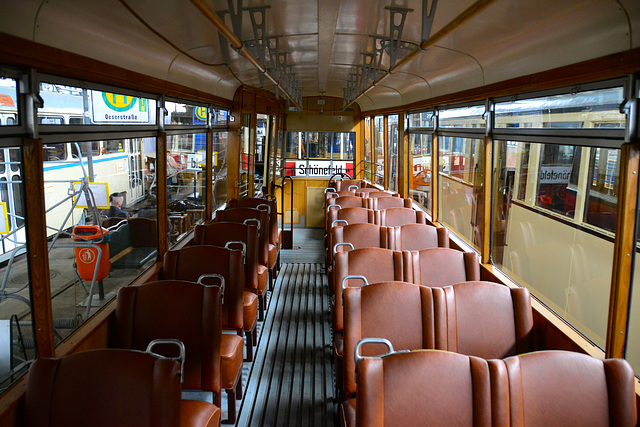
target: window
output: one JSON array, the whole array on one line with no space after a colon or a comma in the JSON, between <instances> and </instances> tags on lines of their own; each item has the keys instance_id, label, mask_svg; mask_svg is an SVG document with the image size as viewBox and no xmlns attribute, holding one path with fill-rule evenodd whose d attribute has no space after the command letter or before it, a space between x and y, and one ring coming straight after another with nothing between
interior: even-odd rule
<instances>
[{"instance_id":1,"label":"window","mask_svg":"<svg viewBox=\"0 0 640 427\"><path fill-rule=\"evenodd\" d=\"M388 169L388 190L395 192L398 192L398 133L399 135L398 126L398 115L390 115L388 118L388 137L387 135L388 147L387 149L388 157L387 165Z\"/></svg>"},{"instance_id":2,"label":"window","mask_svg":"<svg viewBox=\"0 0 640 427\"><path fill-rule=\"evenodd\" d=\"M36 357L35 340L32 324L31 297L29 278L29 266L26 243L24 192L22 177L22 148L6 147L0 150L0 198L2 215L0 217L0 277L2 277L2 298L0 298L0 390L4 391L12 382L26 371L28 363Z\"/></svg>"},{"instance_id":3,"label":"window","mask_svg":"<svg viewBox=\"0 0 640 427\"><path fill-rule=\"evenodd\" d=\"M172 244L183 238L188 231L194 226L196 222L204 220L204 210L206 202L205 190L206 174L205 162L206 144L206 133L188 133L167 136L167 183L168 213L170 221L170 235Z\"/></svg>"},{"instance_id":4,"label":"window","mask_svg":"<svg viewBox=\"0 0 640 427\"><path fill-rule=\"evenodd\" d=\"M410 170L409 185L409 196L414 200L421 205L430 213L432 212L431 190L432 180L432 137L434 122L434 115L432 111L422 112L409 113L407 116L408 140L409 144L409 166Z\"/></svg>"},{"instance_id":5,"label":"window","mask_svg":"<svg viewBox=\"0 0 640 427\"><path fill-rule=\"evenodd\" d=\"M384 187L384 167L385 163L384 142L384 118L381 116L376 116L374 119L373 153L374 173L374 184Z\"/></svg>"},{"instance_id":6,"label":"window","mask_svg":"<svg viewBox=\"0 0 640 427\"><path fill-rule=\"evenodd\" d=\"M439 147L439 219L446 224L457 234L478 250L481 246L481 229L483 208L484 150L483 140L475 138L451 137L440 136L438 141Z\"/></svg>"},{"instance_id":7,"label":"window","mask_svg":"<svg viewBox=\"0 0 640 427\"><path fill-rule=\"evenodd\" d=\"M115 296L117 289L130 283L157 259L157 244L156 198L153 194L153 180L146 177L155 172L155 138L148 138L148 143L141 138L64 143L67 152L82 153L84 159L70 158L64 161L50 161L43 164L47 235L49 242L49 263L54 327L57 342L61 341ZM93 158L98 146L123 146L123 150Z\"/></svg>"},{"instance_id":8,"label":"window","mask_svg":"<svg viewBox=\"0 0 640 427\"><path fill-rule=\"evenodd\" d=\"M49 82L41 82L40 87L40 95L43 100L43 106L38 109L38 123L43 125L151 125L156 123L156 100L124 94L99 91Z\"/></svg>"},{"instance_id":9,"label":"window","mask_svg":"<svg viewBox=\"0 0 640 427\"><path fill-rule=\"evenodd\" d=\"M368 182L372 182L372 169L371 142L371 133L372 129L371 124L371 117L366 117L364 120L364 166L365 178Z\"/></svg>"},{"instance_id":10,"label":"window","mask_svg":"<svg viewBox=\"0 0 640 427\"><path fill-rule=\"evenodd\" d=\"M526 99L515 101L497 103L495 107L495 128L618 128L623 129L625 125L625 115L620 112L620 106L623 100L623 87L603 89Z\"/></svg>"},{"instance_id":11,"label":"window","mask_svg":"<svg viewBox=\"0 0 640 427\"><path fill-rule=\"evenodd\" d=\"M18 124L17 95L17 89L16 80L8 78L0 78L0 126L9 126Z\"/></svg>"},{"instance_id":12,"label":"window","mask_svg":"<svg viewBox=\"0 0 640 427\"><path fill-rule=\"evenodd\" d=\"M354 154L355 132L311 132L286 132L286 174L291 176L310 177L329 177L336 173L345 173L352 177L354 173Z\"/></svg>"},{"instance_id":13,"label":"window","mask_svg":"<svg viewBox=\"0 0 640 427\"><path fill-rule=\"evenodd\" d=\"M494 142L497 179L494 184L494 196L492 210L492 262L524 286L528 287L534 295L595 343L604 348L606 335L613 257L613 240L610 235L615 231L615 214L618 199L613 190L618 186L619 150L594 147L583 147L498 140ZM513 188L518 188L522 197L512 199Z\"/></svg>"}]
</instances>

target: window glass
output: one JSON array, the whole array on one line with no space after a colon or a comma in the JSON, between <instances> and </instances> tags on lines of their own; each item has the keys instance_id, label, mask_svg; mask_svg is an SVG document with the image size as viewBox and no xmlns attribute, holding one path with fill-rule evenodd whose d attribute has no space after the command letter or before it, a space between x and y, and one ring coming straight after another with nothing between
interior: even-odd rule
<instances>
[{"instance_id":1,"label":"window glass","mask_svg":"<svg viewBox=\"0 0 640 427\"><path fill-rule=\"evenodd\" d=\"M408 137L409 142L411 171L411 175L409 193L411 198L431 212L431 176L432 154L432 134L420 134L410 133Z\"/></svg>"},{"instance_id":2,"label":"window glass","mask_svg":"<svg viewBox=\"0 0 640 427\"><path fill-rule=\"evenodd\" d=\"M205 191L206 173L206 133L187 133L189 134L167 135L167 187L168 213L170 221L170 229L171 245L180 240L194 227L196 223L204 221L204 212L206 201Z\"/></svg>"},{"instance_id":3,"label":"window glass","mask_svg":"<svg viewBox=\"0 0 640 427\"><path fill-rule=\"evenodd\" d=\"M46 82L41 82L40 87L40 95L43 100L43 106L38 109L38 123L44 125L151 125L156 123L156 100L121 94L105 92Z\"/></svg>"},{"instance_id":4,"label":"window glass","mask_svg":"<svg viewBox=\"0 0 640 427\"><path fill-rule=\"evenodd\" d=\"M457 234L478 250L481 246L481 235L483 191L484 159L483 139L478 139L455 137L439 137L439 213L440 220L447 225Z\"/></svg>"},{"instance_id":5,"label":"window glass","mask_svg":"<svg viewBox=\"0 0 640 427\"><path fill-rule=\"evenodd\" d=\"M413 113L409 113L407 117L407 124L409 128L433 128L433 112L415 112Z\"/></svg>"},{"instance_id":6,"label":"window glass","mask_svg":"<svg viewBox=\"0 0 640 427\"><path fill-rule=\"evenodd\" d=\"M374 173L374 184L384 187L384 166L385 162L384 153L384 117L380 116L376 116L374 119L373 153L373 161L375 166Z\"/></svg>"},{"instance_id":7,"label":"window glass","mask_svg":"<svg viewBox=\"0 0 640 427\"><path fill-rule=\"evenodd\" d=\"M495 265L531 291L537 297L595 343L603 349L605 344L613 259L613 238L617 197L614 192L618 185L619 151L611 149L503 141L495 141L494 147L497 176L494 184L492 214L492 259ZM570 170L558 177L558 170L551 169L560 156L564 157ZM550 203L540 204L541 189L552 185L554 194ZM520 191L522 198L512 198L514 188ZM549 161L542 161L545 152L552 153ZM540 183L544 180L555 182Z\"/></svg>"},{"instance_id":8,"label":"window glass","mask_svg":"<svg viewBox=\"0 0 640 427\"><path fill-rule=\"evenodd\" d=\"M446 128L482 128L487 126L484 118L485 106L471 106L469 107L447 109L439 111L439 127Z\"/></svg>"},{"instance_id":9,"label":"window glass","mask_svg":"<svg viewBox=\"0 0 640 427\"><path fill-rule=\"evenodd\" d=\"M165 108L168 114L165 117L165 125L207 125L207 107L175 102L165 101Z\"/></svg>"},{"instance_id":10,"label":"window glass","mask_svg":"<svg viewBox=\"0 0 640 427\"><path fill-rule=\"evenodd\" d=\"M520 100L509 102L495 103L495 128L502 128L514 127L521 128L625 128L625 115L620 112L620 106L624 100L623 87L581 92Z\"/></svg>"},{"instance_id":11,"label":"window glass","mask_svg":"<svg viewBox=\"0 0 640 427\"><path fill-rule=\"evenodd\" d=\"M22 149L5 147L0 150L0 163L2 167L0 174L0 200L3 214L0 223L0 277L2 277L2 298L0 298L0 392L5 390L27 370L28 363L35 358L36 354L34 333L32 323L31 300L29 277L29 266L26 243L24 195L22 167Z\"/></svg>"},{"instance_id":12,"label":"window glass","mask_svg":"<svg viewBox=\"0 0 640 427\"><path fill-rule=\"evenodd\" d=\"M286 132L286 174L291 176L312 177L329 177L335 173L345 173L353 177L354 169L354 150L355 132L330 132L310 131L308 132Z\"/></svg>"},{"instance_id":13,"label":"window glass","mask_svg":"<svg viewBox=\"0 0 640 427\"><path fill-rule=\"evenodd\" d=\"M239 197L241 198L248 197L249 193L249 175L250 159L253 155L250 150L251 137L250 132L251 131L250 126L251 114L243 114L243 125L241 129L241 157L239 187Z\"/></svg>"},{"instance_id":14,"label":"window glass","mask_svg":"<svg viewBox=\"0 0 640 427\"><path fill-rule=\"evenodd\" d=\"M16 80L7 78L0 78L0 126L17 125L18 123L18 112L17 108L18 104Z\"/></svg>"},{"instance_id":15,"label":"window glass","mask_svg":"<svg viewBox=\"0 0 640 427\"><path fill-rule=\"evenodd\" d=\"M212 125L217 126L217 125L224 126L228 125L228 111L223 109L215 109L213 110L212 119Z\"/></svg>"},{"instance_id":16,"label":"window glass","mask_svg":"<svg viewBox=\"0 0 640 427\"><path fill-rule=\"evenodd\" d=\"M155 197L151 197L153 180L146 177L155 172L155 139L149 139L149 144L140 138L117 140L124 148L124 152L105 154L94 160L92 147L101 145L104 141L68 143L66 150L88 154L81 159L73 158L45 162L43 168L47 234L49 242L49 263L54 327L57 343L63 339L116 295L117 289L130 283L157 259L157 224L152 214L138 213L143 209L155 211Z\"/></svg>"},{"instance_id":17,"label":"window glass","mask_svg":"<svg viewBox=\"0 0 640 427\"><path fill-rule=\"evenodd\" d=\"M388 159L387 163L388 171L388 190L395 192L399 191L398 190L398 115L390 115L388 118L388 149L387 147Z\"/></svg>"},{"instance_id":18,"label":"window glass","mask_svg":"<svg viewBox=\"0 0 640 427\"><path fill-rule=\"evenodd\" d=\"M270 125L269 116L264 114L257 114L256 142L255 157L255 179L254 183L255 189L255 194L259 195L264 192L266 193L266 172L268 172L268 164L264 161L268 158Z\"/></svg>"},{"instance_id":19,"label":"window glass","mask_svg":"<svg viewBox=\"0 0 640 427\"><path fill-rule=\"evenodd\" d=\"M216 208L225 203L227 199L227 157L228 135L227 131L213 132L213 147L214 151L213 156L213 174L214 208Z\"/></svg>"},{"instance_id":20,"label":"window glass","mask_svg":"<svg viewBox=\"0 0 640 427\"><path fill-rule=\"evenodd\" d=\"M372 129L371 124L371 117L366 117L364 120L364 166L365 178L368 182L372 182L372 167L371 144L371 133Z\"/></svg>"}]
</instances>

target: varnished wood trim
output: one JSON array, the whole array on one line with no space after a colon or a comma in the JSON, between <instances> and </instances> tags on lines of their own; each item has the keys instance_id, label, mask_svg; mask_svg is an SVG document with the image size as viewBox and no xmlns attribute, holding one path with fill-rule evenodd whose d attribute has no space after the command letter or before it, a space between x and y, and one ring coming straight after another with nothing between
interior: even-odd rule
<instances>
[{"instance_id":1,"label":"varnished wood trim","mask_svg":"<svg viewBox=\"0 0 640 427\"><path fill-rule=\"evenodd\" d=\"M43 147L42 140L37 140L25 138L23 148L25 184L24 191L29 196L25 198L25 217L29 263L29 269L34 327L38 357L54 357L55 350L49 269L47 239L42 237L47 235L46 230L43 167Z\"/></svg>"},{"instance_id":2,"label":"varnished wood trim","mask_svg":"<svg viewBox=\"0 0 640 427\"><path fill-rule=\"evenodd\" d=\"M640 168L640 144L624 144L621 149L620 172L620 178L616 230L616 238L614 244L614 256L608 320L606 353L607 357L624 357L625 351L629 313L629 303L631 296L631 284L634 273L635 236L636 214L638 199L638 176Z\"/></svg>"}]
</instances>

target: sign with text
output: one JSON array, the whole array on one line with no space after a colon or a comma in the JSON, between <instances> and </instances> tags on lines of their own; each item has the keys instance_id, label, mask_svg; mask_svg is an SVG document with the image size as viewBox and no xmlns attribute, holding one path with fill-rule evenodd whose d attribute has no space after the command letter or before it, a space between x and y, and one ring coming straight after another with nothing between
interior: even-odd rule
<instances>
[{"instance_id":1,"label":"sign with text","mask_svg":"<svg viewBox=\"0 0 640 427\"><path fill-rule=\"evenodd\" d=\"M571 175L572 167L570 166L542 166L540 170L539 179L539 184L551 184L568 183Z\"/></svg>"},{"instance_id":2,"label":"sign with text","mask_svg":"<svg viewBox=\"0 0 640 427\"><path fill-rule=\"evenodd\" d=\"M335 173L345 173L353 176L354 165L352 161L347 161L312 160L308 161L286 161L286 176L307 177L329 177Z\"/></svg>"}]
</instances>

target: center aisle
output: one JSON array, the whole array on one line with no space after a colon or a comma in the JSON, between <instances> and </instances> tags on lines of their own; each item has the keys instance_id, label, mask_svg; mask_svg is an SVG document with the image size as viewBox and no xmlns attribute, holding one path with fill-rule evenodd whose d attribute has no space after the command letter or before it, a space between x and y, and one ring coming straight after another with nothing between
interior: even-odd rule
<instances>
[{"instance_id":1,"label":"center aisle","mask_svg":"<svg viewBox=\"0 0 640 427\"><path fill-rule=\"evenodd\" d=\"M294 250L282 250L282 267L269 302L269 306L265 321L262 325L254 363L250 364L250 369L236 426L334 426L337 408L335 400L334 366L332 362L332 351L331 320L327 279L322 262L323 258L322 229L301 229L294 232Z\"/></svg>"}]
</instances>

